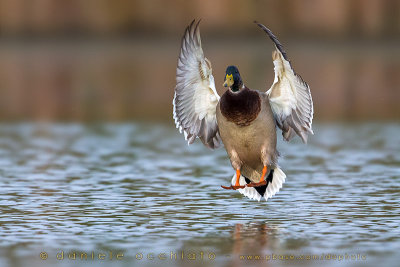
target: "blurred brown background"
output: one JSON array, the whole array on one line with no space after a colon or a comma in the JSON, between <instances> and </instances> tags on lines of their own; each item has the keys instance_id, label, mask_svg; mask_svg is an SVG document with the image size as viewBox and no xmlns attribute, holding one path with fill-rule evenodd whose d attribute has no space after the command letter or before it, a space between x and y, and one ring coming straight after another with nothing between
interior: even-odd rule
<instances>
[{"instance_id":1,"label":"blurred brown background","mask_svg":"<svg viewBox=\"0 0 400 267\"><path fill-rule=\"evenodd\" d=\"M4 121L21 120L52 120L69 121L165 119L171 120L173 90L175 81L175 72L181 37L186 26L193 18L203 18L201 26L204 52L212 63L218 92L222 94L223 74L227 65L237 65L247 86L254 89L267 90L273 81L273 67L271 59L272 44L262 31L253 24L253 20L258 20L271 29L283 43L295 69L310 85L314 100L316 120L400 120L400 1L386 0L307 0L299 1L281 0L277 1L201 0L193 1L175 0L169 1L129 0L0 0L0 119Z\"/></svg>"}]
</instances>

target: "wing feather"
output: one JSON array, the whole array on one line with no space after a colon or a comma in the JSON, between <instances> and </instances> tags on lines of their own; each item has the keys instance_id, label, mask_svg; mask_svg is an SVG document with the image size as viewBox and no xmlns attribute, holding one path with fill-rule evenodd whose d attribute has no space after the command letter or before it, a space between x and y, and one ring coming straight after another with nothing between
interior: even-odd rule
<instances>
[{"instance_id":1,"label":"wing feather","mask_svg":"<svg viewBox=\"0 0 400 267\"><path fill-rule=\"evenodd\" d=\"M220 144L220 140L216 118L216 107L220 98L216 91L211 65L210 61L204 56L201 44L199 25L200 21L196 23L194 19L191 24L186 28L182 41L181 51L178 60L178 64L176 74L176 84L173 102L173 116L176 126L182 134L183 131L185 138L189 144L193 143L198 136L206 147L217 148Z\"/></svg>"},{"instance_id":2,"label":"wing feather","mask_svg":"<svg viewBox=\"0 0 400 267\"><path fill-rule=\"evenodd\" d=\"M261 29L265 31L270 38L274 42L276 50L273 53L273 59L275 75L274 81L271 87L267 92L272 110L278 127L282 129L282 134L285 140L289 141L297 134L305 144L307 142L308 134L313 134L312 128L313 112L313 104L310 89L308 85L293 69L285 51L282 45L273 33L262 24L255 22Z\"/></svg>"}]
</instances>

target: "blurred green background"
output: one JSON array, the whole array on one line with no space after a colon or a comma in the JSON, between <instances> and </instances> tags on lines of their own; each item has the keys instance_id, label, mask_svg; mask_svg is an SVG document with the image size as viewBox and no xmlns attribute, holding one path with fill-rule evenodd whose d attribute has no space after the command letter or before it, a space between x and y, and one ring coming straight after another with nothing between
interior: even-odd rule
<instances>
[{"instance_id":1,"label":"blurred green background","mask_svg":"<svg viewBox=\"0 0 400 267\"><path fill-rule=\"evenodd\" d=\"M284 45L295 69L310 84L315 106L315 119L320 121L341 120L398 120L400 113L400 1L388 0L360 0L248 1L208 0L186 1L182 0L162 1L138 0L134 1L114 0L0 0L0 120L73 121L171 120L172 99L175 82L175 72L181 37L186 26L193 18L203 18L201 25L204 52L212 62L218 93L223 94L223 74L227 65L237 65L247 86L254 89L267 90L273 81L273 67L271 56L273 45L263 32L253 24L253 20L258 20L273 31Z\"/></svg>"}]
</instances>

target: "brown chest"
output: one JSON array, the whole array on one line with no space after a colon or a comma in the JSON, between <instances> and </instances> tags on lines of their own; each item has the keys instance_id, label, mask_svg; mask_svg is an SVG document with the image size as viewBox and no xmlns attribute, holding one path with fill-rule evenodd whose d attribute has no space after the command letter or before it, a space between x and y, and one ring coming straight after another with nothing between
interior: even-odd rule
<instances>
[{"instance_id":1,"label":"brown chest","mask_svg":"<svg viewBox=\"0 0 400 267\"><path fill-rule=\"evenodd\" d=\"M221 114L229 121L234 123L239 126L248 126L251 122L255 120L260 112L261 108L261 100L258 92L246 88L241 90L237 93L234 93L228 90L222 95L220 102L220 106Z\"/></svg>"}]
</instances>

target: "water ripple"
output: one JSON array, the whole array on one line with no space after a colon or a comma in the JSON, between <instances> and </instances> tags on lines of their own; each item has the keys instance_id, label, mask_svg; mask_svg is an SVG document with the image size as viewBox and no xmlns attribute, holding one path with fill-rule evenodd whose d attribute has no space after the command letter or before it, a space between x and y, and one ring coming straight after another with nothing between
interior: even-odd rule
<instances>
[{"instance_id":1,"label":"water ripple","mask_svg":"<svg viewBox=\"0 0 400 267\"><path fill-rule=\"evenodd\" d=\"M398 137L399 124L318 125L308 147L297 141L290 144L279 142L281 155L280 164L288 178L281 192L266 203L249 201L237 193L221 190L220 185L228 184L233 171L223 149L212 152L197 142L189 148L174 128L163 125L139 124L101 124L91 125L69 124L3 124L0 128L0 201L2 238L0 242L1 258L11 261L20 254L27 263L43 247L52 252L75 249L87 250L94 249L122 250L133 255L135 251L210 250L221 255L219 259L226 264L235 260L221 256L245 253L364 253L372 261L384 256L400 259L399 201L400 145Z\"/></svg>"}]
</instances>

